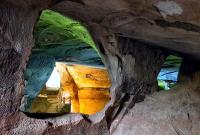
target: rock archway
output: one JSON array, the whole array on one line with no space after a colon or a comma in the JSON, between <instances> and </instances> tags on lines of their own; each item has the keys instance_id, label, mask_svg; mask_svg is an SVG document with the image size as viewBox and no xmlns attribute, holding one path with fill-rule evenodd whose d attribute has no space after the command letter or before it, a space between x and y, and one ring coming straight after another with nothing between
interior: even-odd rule
<instances>
[{"instance_id":1,"label":"rock archway","mask_svg":"<svg viewBox=\"0 0 200 135\"><path fill-rule=\"evenodd\" d=\"M184 68L184 65L197 65L200 58L199 31L199 14L200 4L198 0L190 1L156 1L158 0L140 1L118 0L116 1L110 0L102 2L97 0L91 1L87 0L77 1L58 1L45 0L39 1L27 0L19 0L18 2L10 0L5 0L0 5L0 43L1 47L0 74L1 78L0 83L1 102L0 103L0 129L2 134L61 134L115 134L126 133L122 129L123 122L133 114L129 113L135 110L139 104L132 109L136 102L144 101L144 96L156 90L156 78L166 56L170 53L178 53L184 57L186 62L183 65L181 74L180 78L184 80L185 76L192 85L189 89L183 85L184 89L188 89L197 90L192 95L196 94L195 98L189 98L193 101L184 100L184 103L189 103L189 107L179 109L179 111L193 107L194 113L187 115L187 120L198 120L200 114L199 110L194 108L199 108L198 91L198 75L199 67L189 68ZM30 52L34 44L32 33L37 18L43 8L51 8L65 15L70 16L85 23L93 35L93 37L109 70L113 85L111 89L111 94L112 100L102 112L91 116L71 114L42 120L31 118L18 111L24 89L23 75ZM180 127L172 126L176 134L199 134L198 128L191 128L185 131L178 131L185 126L181 125ZM135 130L126 131L128 135L132 133L138 134L143 132L137 131L142 127L136 127ZM171 96L160 93L155 97L170 97L166 99L171 99ZM190 126L199 125L199 121L192 121ZM176 115L178 120L184 120L184 118ZM138 115L137 117L145 118L147 115ZM148 105L148 100L140 104ZM148 111L139 107L138 111ZM175 103L178 95L172 99ZM141 120L146 120L141 119L137 120L132 121L137 122ZM193 75L188 77L188 72ZM181 95L181 91L175 94ZM195 59L195 63L190 61ZM162 105L157 108L162 109ZM149 121L153 121L153 117Z\"/></svg>"}]
</instances>

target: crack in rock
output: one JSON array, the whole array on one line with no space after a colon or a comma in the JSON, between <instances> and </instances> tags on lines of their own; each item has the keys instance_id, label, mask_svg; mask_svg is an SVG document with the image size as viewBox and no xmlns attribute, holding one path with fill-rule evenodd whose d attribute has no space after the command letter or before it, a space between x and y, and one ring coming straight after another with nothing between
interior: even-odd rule
<instances>
[{"instance_id":1,"label":"crack in rock","mask_svg":"<svg viewBox=\"0 0 200 135\"><path fill-rule=\"evenodd\" d=\"M177 28L182 29L188 31L196 32L200 33L200 26L185 22L175 21L177 22L170 22L163 20L157 19L159 20L154 20L156 24L164 28L169 27Z\"/></svg>"}]
</instances>

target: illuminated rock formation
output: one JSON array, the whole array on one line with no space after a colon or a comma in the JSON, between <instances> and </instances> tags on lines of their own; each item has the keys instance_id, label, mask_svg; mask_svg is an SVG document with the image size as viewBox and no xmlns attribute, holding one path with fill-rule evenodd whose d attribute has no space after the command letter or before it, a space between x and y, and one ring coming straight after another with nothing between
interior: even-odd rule
<instances>
[{"instance_id":1,"label":"illuminated rock formation","mask_svg":"<svg viewBox=\"0 0 200 135\"><path fill-rule=\"evenodd\" d=\"M107 72L106 69L94 67L90 67L81 65L70 65L63 63L56 63L56 68L60 75L61 79L61 86L58 91L54 87L52 88L48 88L48 90L45 86L41 91L39 95L35 98L31 104L31 109L27 112L34 113L77 113L90 114L94 114L102 110L107 103L108 103L110 99L109 90L111 83ZM57 76L55 76L51 75L52 79Z\"/></svg>"},{"instance_id":2,"label":"illuminated rock formation","mask_svg":"<svg viewBox=\"0 0 200 135\"><path fill-rule=\"evenodd\" d=\"M16 0L1 0L0 3L0 100L0 134L11 135L15 134L20 135L30 134L35 135L50 134L55 135L59 134L64 135L83 135L132 134L140 135L171 134L188 135L200 133L199 128L200 117L199 104L199 77L200 43L200 0ZM110 90L111 100L104 110L97 114L89 116L85 115L74 114L64 115L59 117L42 119L34 119L32 113L28 116L19 111L24 91L25 82L23 76L31 50L34 45L33 30L42 9L50 8L55 11L84 23L90 31L109 73L112 83ZM156 91L156 78L164 59L169 54L174 54L183 57L183 64L181 69L180 82L187 81L186 86L180 83L184 88L180 87L168 94L164 92L148 95ZM145 101L134 106L136 102L144 101ZM93 78L91 75L87 77Z\"/></svg>"}]
</instances>

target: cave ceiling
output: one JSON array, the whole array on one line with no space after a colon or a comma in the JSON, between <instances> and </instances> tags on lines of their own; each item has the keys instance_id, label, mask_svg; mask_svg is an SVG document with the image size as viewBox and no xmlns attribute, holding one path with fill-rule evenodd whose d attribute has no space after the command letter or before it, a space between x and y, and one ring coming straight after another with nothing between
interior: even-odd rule
<instances>
[{"instance_id":1,"label":"cave ceiling","mask_svg":"<svg viewBox=\"0 0 200 135\"><path fill-rule=\"evenodd\" d=\"M64 15L69 16L75 19L82 21L89 29L96 25L102 26L120 36L133 38L148 43L149 45L158 46L177 52L189 55L199 59L200 57L200 37L200 13L199 15L200 7L200 1L196 0L191 1L183 0L170 1L154 0L103 0L82 0L74 2L70 1L62 1L52 7L52 9Z\"/></svg>"},{"instance_id":2,"label":"cave ceiling","mask_svg":"<svg viewBox=\"0 0 200 135\"><path fill-rule=\"evenodd\" d=\"M98 29L93 29L94 26L99 25L111 31L120 36L133 38L148 43L149 45L158 46L180 53L189 55L196 58L200 59L200 37L200 0L194 0L190 1L186 0L167 1L161 0L41 0L43 1L35 0L22 0L16 1L10 0L6 0L1 2L1 6L7 5L21 7L29 10L37 8L41 10L46 8L50 8L64 15L72 17L72 18L82 22L91 30L94 37L98 33Z\"/></svg>"},{"instance_id":3,"label":"cave ceiling","mask_svg":"<svg viewBox=\"0 0 200 135\"><path fill-rule=\"evenodd\" d=\"M6 0L0 0L0 43L1 47L0 51L1 79L0 83L1 89L0 93L1 97L0 108L0 131L4 134L25 134L29 133L34 134L89 134L93 135L98 134L108 134L108 130L113 132L128 110L132 108L136 102L143 101L146 94L153 93L157 84L157 76L163 64L166 57L165 51L170 51L178 54L182 56L190 56L194 58L200 59L200 0L101 0ZM90 117L77 115L63 116L56 118L50 118L44 121L30 118L18 111L21 103L25 84L23 75L26 69L26 65L34 45L33 31L40 14L44 9L51 9L63 15L79 21L87 27L91 34L102 56L102 58L108 68L112 84L110 91L111 95L111 100L100 114ZM194 126L199 127L199 114L195 113L194 117L181 109L177 112L177 107L173 106L176 117L169 117L178 122L174 124L177 125L183 122L182 128L186 124L182 121L183 115L190 124L194 122L192 118L195 118L197 122L188 126L189 131L195 131ZM196 74L199 70L199 61L183 58L185 64L182 67L183 79L187 71L186 78L192 79ZM194 108L199 108L199 95L194 93L195 97L188 98L188 92L185 92L186 98L180 102L184 109ZM177 134L179 134L170 121L169 126L166 131L173 128ZM199 88L199 75L198 77L193 87ZM169 121L168 116L172 116L170 112L169 115L163 115L168 123ZM75 119L79 121L75 124L71 123ZM137 120L138 125L142 125L140 119ZM184 94L180 90L180 98ZM173 97L167 99L170 103ZM48 48L43 52L49 53ZM188 100L196 100L190 103ZM144 114L156 114L148 112ZM155 130L159 127L151 127ZM159 99L154 101L160 103ZM177 94L176 99L180 99ZM64 117L69 120L63 120ZM196 128L197 134L199 128ZM183 86L189 90L191 89Z\"/></svg>"}]
</instances>

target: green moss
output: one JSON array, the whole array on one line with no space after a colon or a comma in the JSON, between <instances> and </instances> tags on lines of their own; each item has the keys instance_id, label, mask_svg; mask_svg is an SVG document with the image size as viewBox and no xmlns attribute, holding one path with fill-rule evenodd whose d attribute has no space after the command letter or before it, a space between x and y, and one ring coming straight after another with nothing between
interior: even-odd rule
<instances>
[{"instance_id":1,"label":"green moss","mask_svg":"<svg viewBox=\"0 0 200 135\"><path fill-rule=\"evenodd\" d=\"M166 58L163 68L169 68L174 67L179 68L181 64L182 60L182 59L183 58L172 55L170 55Z\"/></svg>"},{"instance_id":2,"label":"green moss","mask_svg":"<svg viewBox=\"0 0 200 135\"><path fill-rule=\"evenodd\" d=\"M51 43L55 43L68 39L73 39L80 40L84 43L92 47L97 51L93 40L89 32L88 31L81 23L64 16L58 13L51 10L44 10L41 15L39 20L36 25L34 33L34 35L36 39L36 48L39 47L39 48L47 45Z\"/></svg>"},{"instance_id":3,"label":"green moss","mask_svg":"<svg viewBox=\"0 0 200 135\"><path fill-rule=\"evenodd\" d=\"M158 90L160 91L161 90L165 90L165 86L164 81L160 80L158 80Z\"/></svg>"},{"instance_id":4,"label":"green moss","mask_svg":"<svg viewBox=\"0 0 200 135\"><path fill-rule=\"evenodd\" d=\"M52 56L55 57L56 61L69 62L73 62L81 64L85 64L101 66L103 65L99 54L97 50L94 42L89 32L88 31L81 23L71 19L56 12L49 10L44 10L41 15L36 25L34 32L35 42L35 46L32 51L32 55Z\"/></svg>"}]
</instances>

